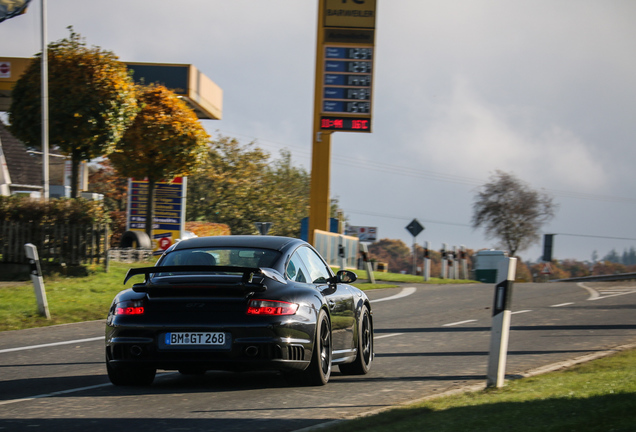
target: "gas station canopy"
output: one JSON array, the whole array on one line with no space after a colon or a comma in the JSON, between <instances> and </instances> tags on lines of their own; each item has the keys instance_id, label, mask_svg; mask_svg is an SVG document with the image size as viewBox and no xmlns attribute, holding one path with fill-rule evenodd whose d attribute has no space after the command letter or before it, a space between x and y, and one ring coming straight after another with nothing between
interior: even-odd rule
<instances>
[{"instance_id":1,"label":"gas station canopy","mask_svg":"<svg viewBox=\"0 0 636 432\"><path fill-rule=\"evenodd\" d=\"M181 97L196 114L199 119L211 119L220 120L222 116L222 89L193 65L179 64L137 63L125 62L128 69L132 70L134 81L139 84L161 84L168 88ZM0 111L8 111L11 104L11 92L18 79L27 68L31 58L6 57L0 57Z\"/></svg>"}]
</instances>

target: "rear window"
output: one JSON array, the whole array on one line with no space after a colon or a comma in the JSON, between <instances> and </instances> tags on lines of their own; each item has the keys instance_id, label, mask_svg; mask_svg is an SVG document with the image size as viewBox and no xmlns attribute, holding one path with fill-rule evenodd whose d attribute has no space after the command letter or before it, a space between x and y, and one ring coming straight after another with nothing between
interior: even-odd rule
<instances>
[{"instance_id":1,"label":"rear window","mask_svg":"<svg viewBox=\"0 0 636 432\"><path fill-rule=\"evenodd\" d=\"M255 268L262 267L273 267L280 256L279 252L265 249L249 248L198 248L173 251L166 255L158 265L163 266L196 265L209 265L224 266L247 267Z\"/></svg>"}]
</instances>

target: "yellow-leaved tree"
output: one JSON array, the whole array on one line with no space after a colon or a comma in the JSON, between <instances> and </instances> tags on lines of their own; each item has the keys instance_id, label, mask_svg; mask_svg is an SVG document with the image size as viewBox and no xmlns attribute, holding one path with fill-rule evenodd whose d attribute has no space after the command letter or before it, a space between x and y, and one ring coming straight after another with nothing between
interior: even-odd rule
<instances>
[{"instance_id":1,"label":"yellow-leaved tree","mask_svg":"<svg viewBox=\"0 0 636 432\"><path fill-rule=\"evenodd\" d=\"M112 52L96 47L87 47L82 38L69 27L70 37L51 43L48 47L49 105L49 135L51 144L72 159L72 197L79 197L78 176L80 162L90 160L108 153L120 138L137 113L137 106L134 83L126 67ZM9 111L10 131L30 148L41 148L41 52L33 60L17 82L12 93L12 103Z\"/></svg>"},{"instance_id":2,"label":"yellow-leaved tree","mask_svg":"<svg viewBox=\"0 0 636 432\"><path fill-rule=\"evenodd\" d=\"M112 165L121 176L148 180L148 199L145 224L145 232L151 237L155 198L154 194L156 183L163 180L169 180L176 176L184 176L190 174L199 164L207 148L209 136L197 118L193 110L173 92L161 85L151 85L138 87L138 102L141 108L135 119L109 156Z\"/></svg>"}]
</instances>

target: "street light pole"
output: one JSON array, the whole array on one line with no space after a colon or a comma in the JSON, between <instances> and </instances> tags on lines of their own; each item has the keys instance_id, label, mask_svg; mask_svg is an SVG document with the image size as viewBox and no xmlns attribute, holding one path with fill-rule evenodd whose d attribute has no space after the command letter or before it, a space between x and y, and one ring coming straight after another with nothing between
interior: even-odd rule
<instances>
[{"instance_id":1,"label":"street light pole","mask_svg":"<svg viewBox=\"0 0 636 432\"><path fill-rule=\"evenodd\" d=\"M41 39L42 47L41 70L41 98L42 134L42 149L43 157L42 161L43 189L43 200L48 201L49 197L49 135L48 78L47 21L47 0L41 0Z\"/></svg>"}]
</instances>

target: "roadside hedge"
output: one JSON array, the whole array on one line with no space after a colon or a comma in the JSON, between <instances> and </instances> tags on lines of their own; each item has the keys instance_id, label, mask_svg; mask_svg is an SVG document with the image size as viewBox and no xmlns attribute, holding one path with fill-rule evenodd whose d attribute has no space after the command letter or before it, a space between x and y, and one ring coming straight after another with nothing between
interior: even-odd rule
<instances>
[{"instance_id":1,"label":"roadside hedge","mask_svg":"<svg viewBox=\"0 0 636 432\"><path fill-rule=\"evenodd\" d=\"M51 199L45 202L18 196L0 196L0 221L48 224L72 224L87 225L109 223L109 218L101 202L82 199L69 199L65 198L57 199Z\"/></svg>"}]
</instances>

